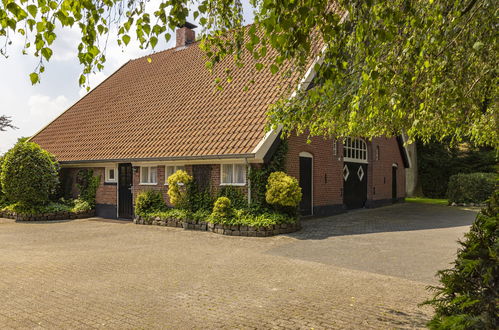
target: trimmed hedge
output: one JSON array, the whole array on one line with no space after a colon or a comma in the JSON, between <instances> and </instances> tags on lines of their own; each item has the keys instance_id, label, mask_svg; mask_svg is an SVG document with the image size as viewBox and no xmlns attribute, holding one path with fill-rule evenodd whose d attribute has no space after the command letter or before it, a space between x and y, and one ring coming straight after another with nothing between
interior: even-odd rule
<instances>
[{"instance_id":1,"label":"trimmed hedge","mask_svg":"<svg viewBox=\"0 0 499 330\"><path fill-rule=\"evenodd\" d=\"M491 196L495 189L498 177L496 173L473 173L469 174L460 174L454 175L450 178L448 187L447 196L450 203L483 203Z\"/></svg>"}]
</instances>

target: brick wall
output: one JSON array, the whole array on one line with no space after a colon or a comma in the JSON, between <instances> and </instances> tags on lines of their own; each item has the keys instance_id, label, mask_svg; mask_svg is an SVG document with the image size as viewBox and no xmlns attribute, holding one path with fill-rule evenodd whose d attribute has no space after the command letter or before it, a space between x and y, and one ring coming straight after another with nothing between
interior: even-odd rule
<instances>
[{"instance_id":1,"label":"brick wall","mask_svg":"<svg viewBox=\"0 0 499 330\"><path fill-rule=\"evenodd\" d=\"M374 138L368 145L369 156L368 177L369 180L368 199L375 200L392 199L392 165L397 163L397 196L401 198L405 197L405 170L403 162L397 142L395 138ZM376 149L379 145L379 160L376 160Z\"/></svg>"},{"instance_id":2,"label":"brick wall","mask_svg":"<svg viewBox=\"0 0 499 330\"><path fill-rule=\"evenodd\" d=\"M343 147L340 140L337 144L337 152L334 156L334 139L326 139L319 137L312 138L311 143L307 143L306 135L298 136L292 135L288 140L288 151L286 169L288 174L295 177L299 180L299 152L307 152L313 155L313 201L314 207L321 206L343 204L342 190L343 186L343 177L342 173L343 165ZM376 138L368 144L368 200L386 200L392 198L392 164L398 164L397 177L397 194L399 198L405 197L405 170L396 139L392 138ZM376 160L376 149L379 145L380 159Z\"/></svg>"},{"instance_id":3,"label":"brick wall","mask_svg":"<svg viewBox=\"0 0 499 330\"><path fill-rule=\"evenodd\" d=\"M90 169L94 171L94 176L100 175L100 184L97 190L96 195L96 204L102 204L117 205L117 184L105 184L105 168L101 167L91 167L89 168L68 168L66 173L69 177L71 188L71 194L73 198L77 198L79 194L79 191L77 187L77 174L79 170L86 169Z\"/></svg>"},{"instance_id":4,"label":"brick wall","mask_svg":"<svg viewBox=\"0 0 499 330\"><path fill-rule=\"evenodd\" d=\"M286 160L286 170L288 174L299 179L299 156L300 152L307 152L313 155L313 202L314 206L338 205L343 203L342 190L343 186L342 171L343 163L340 157L342 154L342 145L338 142L337 155L333 155L333 148L334 140L317 137L312 138L309 145L305 136L293 136L288 138L288 154Z\"/></svg>"}]
</instances>

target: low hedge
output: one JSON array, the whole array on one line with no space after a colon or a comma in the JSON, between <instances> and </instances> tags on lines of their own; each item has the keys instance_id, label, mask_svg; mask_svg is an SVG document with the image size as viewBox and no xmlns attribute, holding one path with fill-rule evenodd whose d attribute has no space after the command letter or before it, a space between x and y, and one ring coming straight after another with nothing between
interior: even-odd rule
<instances>
[{"instance_id":1,"label":"low hedge","mask_svg":"<svg viewBox=\"0 0 499 330\"><path fill-rule=\"evenodd\" d=\"M451 176L448 187L447 196L449 203L483 203L492 195L497 185L498 175L494 173L471 173L469 174L459 174Z\"/></svg>"}]
</instances>

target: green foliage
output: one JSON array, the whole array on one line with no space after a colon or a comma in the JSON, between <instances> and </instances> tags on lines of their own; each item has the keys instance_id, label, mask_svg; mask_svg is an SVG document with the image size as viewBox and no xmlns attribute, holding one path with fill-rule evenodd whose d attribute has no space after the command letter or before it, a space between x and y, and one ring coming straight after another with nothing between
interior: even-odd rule
<instances>
[{"instance_id":1,"label":"green foliage","mask_svg":"<svg viewBox=\"0 0 499 330\"><path fill-rule=\"evenodd\" d=\"M236 187L232 186L223 186L218 192L218 197L226 197L230 200L233 207L237 209L243 209L248 207L248 202L246 197L241 191L241 190Z\"/></svg>"},{"instance_id":2,"label":"green foliage","mask_svg":"<svg viewBox=\"0 0 499 330\"><path fill-rule=\"evenodd\" d=\"M406 202L413 203L431 204L436 205L448 205L449 203L447 199L437 199L418 197L406 197L405 200Z\"/></svg>"},{"instance_id":3,"label":"green foliage","mask_svg":"<svg viewBox=\"0 0 499 330\"><path fill-rule=\"evenodd\" d=\"M435 315L428 325L432 329L495 329L499 327L498 315L499 283L498 279L499 269L499 191L496 191L490 200L488 206L479 213L469 232L465 234L464 240L459 242L460 246L453 268L437 272L440 278L441 286L430 288L437 292L432 299L424 303L435 307Z\"/></svg>"},{"instance_id":4,"label":"green foliage","mask_svg":"<svg viewBox=\"0 0 499 330\"><path fill-rule=\"evenodd\" d=\"M140 216L144 216L156 212L161 212L166 210L167 208L162 196L161 192L153 190L146 190L148 191L143 191L138 194L135 201L135 214Z\"/></svg>"},{"instance_id":5,"label":"green foliage","mask_svg":"<svg viewBox=\"0 0 499 330\"><path fill-rule=\"evenodd\" d=\"M287 152L288 148L287 140L283 139L280 139L280 143L276 151L269 162L270 163L264 164L262 168L251 168L249 175L249 179L251 183L251 203L250 208L256 212L265 212L271 209L270 205L266 201L266 194L268 179L271 173L285 170Z\"/></svg>"},{"instance_id":6,"label":"green foliage","mask_svg":"<svg viewBox=\"0 0 499 330\"><path fill-rule=\"evenodd\" d=\"M208 218L208 222L217 224L232 225L243 225L257 227L268 227L273 225L282 224L291 224L297 222L297 217L287 215L282 213L276 212L267 212L256 214L244 209L234 210L232 217L224 217L216 216L213 214Z\"/></svg>"},{"instance_id":7,"label":"green foliage","mask_svg":"<svg viewBox=\"0 0 499 330\"><path fill-rule=\"evenodd\" d=\"M187 190L186 186L192 182L193 178L186 172L182 170L178 170L167 179L169 187L168 188L168 194L170 199L170 203L174 206L180 208L188 208L189 204Z\"/></svg>"},{"instance_id":8,"label":"green foliage","mask_svg":"<svg viewBox=\"0 0 499 330\"><path fill-rule=\"evenodd\" d=\"M473 173L469 174L458 174L451 177L449 182L447 195L450 203L454 202L457 203L481 203L486 201L492 194L497 187L498 175L494 173Z\"/></svg>"},{"instance_id":9,"label":"green foliage","mask_svg":"<svg viewBox=\"0 0 499 330\"><path fill-rule=\"evenodd\" d=\"M211 193L210 189L200 189L197 183L193 180L186 185L186 204L185 208L192 212L196 212L200 210L203 211L211 211L214 201L213 197Z\"/></svg>"},{"instance_id":10,"label":"green foliage","mask_svg":"<svg viewBox=\"0 0 499 330\"><path fill-rule=\"evenodd\" d=\"M226 197L220 197L215 201L213 209L212 216L212 217L216 218L225 219L231 218L234 214L234 210L230 199Z\"/></svg>"},{"instance_id":11,"label":"green foliage","mask_svg":"<svg viewBox=\"0 0 499 330\"><path fill-rule=\"evenodd\" d=\"M244 21L242 1L224 0L207 0L194 5L188 0L160 1L151 8L153 2L112 0L106 1L89 0L84 2L60 1L9 1L0 2L0 36L4 39L0 53L6 55L11 39L16 36L25 41L23 53L31 52L41 60L30 77L32 83L38 82L47 62L53 57L56 26L68 29L78 25L81 38L76 50L84 71L78 82L88 87L87 75L103 69L106 58L104 53L107 38L112 30L119 45L127 46L133 34L142 48L154 48L160 40L171 40L171 30L183 24L191 14L205 32L200 45L208 57L207 68L216 72L218 85L233 80L231 70L216 70L218 65L233 61L239 66L244 64L244 51L253 57L248 61L257 71L265 70L302 77L312 56L324 48L322 65L314 66L319 75L314 89L298 91L296 97L289 99L287 94L269 113L269 123L273 128L282 127L285 133L295 132L316 135L360 136L369 137L407 133L411 140L418 138L427 141L432 137L457 141L468 139L478 144L499 145L497 106L497 38L496 33L498 2L493 0L450 1L446 0L414 1L302 0L263 1L249 0L255 8L255 23L246 28L240 28Z\"/></svg>"},{"instance_id":12,"label":"green foliage","mask_svg":"<svg viewBox=\"0 0 499 330\"><path fill-rule=\"evenodd\" d=\"M14 212L18 214L42 214L47 213L68 212L72 212L73 208L70 204L50 202L46 204L42 205L34 205L22 203L18 202L19 203L10 204L3 208L4 211Z\"/></svg>"},{"instance_id":13,"label":"green foliage","mask_svg":"<svg viewBox=\"0 0 499 330\"><path fill-rule=\"evenodd\" d=\"M266 198L267 203L274 205L285 207L297 207L301 200L302 196L301 189L296 178L290 176L283 172L274 172L269 176L268 181L267 187Z\"/></svg>"},{"instance_id":14,"label":"green foliage","mask_svg":"<svg viewBox=\"0 0 499 330\"><path fill-rule=\"evenodd\" d=\"M73 212L79 213L80 212L86 212L91 210L96 206L92 206L88 201L81 199L75 199L73 208L70 210Z\"/></svg>"},{"instance_id":15,"label":"green foliage","mask_svg":"<svg viewBox=\"0 0 499 330\"><path fill-rule=\"evenodd\" d=\"M30 142L19 142L5 154L0 179L3 192L8 200L15 203L20 203L28 205L40 205L48 203L50 197L56 190L58 183L58 174L59 166L53 155L42 149L37 144Z\"/></svg>"},{"instance_id":16,"label":"green foliage","mask_svg":"<svg viewBox=\"0 0 499 330\"><path fill-rule=\"evenodd\" d=\"M452 146L447 142L437 142L433 141L427 144L417 141L418 163L418 179L421 185L422 192L424 196L434 198L444 198L448 189L449 178L453 175L461 173L488 172L497 172L499 169L497 166L497 155L495 150L491 148L482 148L474 147L468 144L464 144L460 146Z\"/></svg>"},{"instance_id":17,"label":"green foliage","mask_svg":"<svg viewBox=\"0 0 499 330\"><path fill-rule=\"evenodd\" d=\"M6 204L6 198L3 192L2 187L1 181L2 173L3 158L5 157L1 156L0 157L0 207L1 207Z\"/></svg>"},{"instance_id":18,"label":"green foliage","mask_svg":"<svg viewBox=\"0 0 499 330\"><path fill-rule=\"evenodd\" d=\"M192 213L190 211L182 209L171 209L167 210L159 211L154 211L149 213L141 214L141 216L145 216L147 217L154 218L158 217L162 219L165 219L172 218L180 220L187 220L191 218L192 217ZM199 213L195 213L198 215L199 217Z\"/></svg>"},{"instance_id":19,"label":"green foliage","mask_svg":"<svg viewBox=\"0 0 499 330\"><path fill-rule=\"evenodd\" d=\"M98 188L100 184L100 176L93 176L93 170L89 169L80 169L77 174L77 185L79 192L79 199L85 201L89 204L91 208L95 208L96 198L96 193Z\"/></svg>"}]
</instances>

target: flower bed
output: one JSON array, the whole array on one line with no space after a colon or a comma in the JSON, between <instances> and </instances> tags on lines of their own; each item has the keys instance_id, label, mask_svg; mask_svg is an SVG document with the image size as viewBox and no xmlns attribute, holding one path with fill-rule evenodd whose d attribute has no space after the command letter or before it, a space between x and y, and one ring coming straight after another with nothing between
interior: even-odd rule
<instances>
[{"instance_id":1,"label":"flower bed","mask_svg":"<svg viewBox=\"0 0 499 330\"><path fill-rule=\"evenodd\" d=\"M219 234L233 236L260 237L265 237L295 232L302 228L298 219L296 223L289 223L277 224L264 227L260 227L243 225L214 224L209 222L190 219L181 219L173 217L164 218L151 216L139 216L134 219L134 224L153 225L183 228L186 230L192 230L207 231Z\"/></svg>"},{"instance_id":2,"label":"flower bed","mask_svg":"<svg viewBox=\"0 0 499 330\"><path fill-rule=\"evenodd\" d=\"M65 211L48 213L34 214L24 214L6 211L0 211L0 218L14 219L17 221L46 221L61 220L76 219L89 218L95 216L95 210L88 211L76 212L71 212Z\"/></svg>"}]
</instances>

